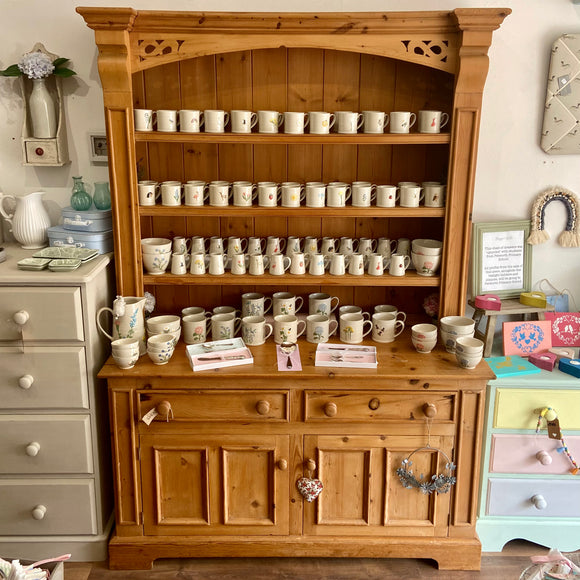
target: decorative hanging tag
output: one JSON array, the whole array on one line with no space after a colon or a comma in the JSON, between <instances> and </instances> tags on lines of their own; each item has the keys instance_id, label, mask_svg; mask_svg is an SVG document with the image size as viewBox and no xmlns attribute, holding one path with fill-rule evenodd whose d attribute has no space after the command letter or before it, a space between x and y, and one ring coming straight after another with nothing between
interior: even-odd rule
<instances>
[{"instance_id":1,"label":"decorative hanging tag","mask_svg":"<svg viewBox=\"0 0 580 580\"><path fill-rule=\"evenodd\" d=\"M547 421L548 438L552 439L561 440L562 436L561 432L558 418Z\"/></svg>"},{"instance_id":2,"label":"decorative hanging tag","mask_svg":"<svg viewBox=\"0 0 580 580\"><path fill-rule=\"evenodd\" d=\"M152 424L151 423L159 414L155 407L151 409L142 417L142 421L148 425Z\"/></svg>"},{"instance_id":3,"label":"decorative hanging tag","mask_svg":"<svg viewBox=\"0 0 580 580\"><path fill-rule=\"evenodd\" d=\"M323 486L322 482L318 479L307 477L303 477L298 479L296 484L297 488L301 495L305 498L307 502L313 502L319 495L323 491Z\"/></svg>"}]
</instances>

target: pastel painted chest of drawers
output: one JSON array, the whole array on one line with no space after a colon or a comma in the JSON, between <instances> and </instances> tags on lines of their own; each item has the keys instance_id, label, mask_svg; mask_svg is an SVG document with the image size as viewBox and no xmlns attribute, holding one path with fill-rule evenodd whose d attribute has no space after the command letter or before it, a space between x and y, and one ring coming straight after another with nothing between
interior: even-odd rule
<instances>
[{"instance_id":1,"label":"pastel painted chest of drawers","mask_svg":"<svg viewBox=\"0 0 580 580\"><path fill-rule=\"evenodd\" d=\"M95 561L105 559L108 538L112 525L112 491L107 413L106 386L95 377L110 351L108 345L97 332L95 320L98 309L111 303L113 284L111 257L102 255L72 272L22 271L17 268L17 261L33 254L14 246L7 246L7 261L0 266L0 554L35 560L70 552L74 560Z\"/></svg>"},{"instance_id":2,"label":"pastel painted chest of drawers","mask_svg":"<svg viewBox=\"0 0 580 580\"><path fill-rule=\"evenodd\" d=\"M481 495L477 530L484 551L500 551L508 541L519 538L564 551L580 550L580 474L572 474L573 465L563 450L561 440L549 438L545 419L540 419L540 430L536 431L541 410L550 407L556 411L565 444L574 460L580 460L580 380L554 369L526 376L500 379L490 382L487 397Z\"/></svg>"}]
</instances>

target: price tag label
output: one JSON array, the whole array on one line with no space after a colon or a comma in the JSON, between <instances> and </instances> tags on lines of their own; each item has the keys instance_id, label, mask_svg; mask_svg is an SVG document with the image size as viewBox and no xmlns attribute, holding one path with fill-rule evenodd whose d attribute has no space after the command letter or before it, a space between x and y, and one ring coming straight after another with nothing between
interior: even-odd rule
<instances>
[{"instance_id":1,"label":"price tag label","mask_svg":"<svg viewBox=\"0 0 580 580\"><path fill-rule=\"evenodd\" d=\"M156 408L154 408L149 411L142 417L142 421L148 425L152 424L151 423L159 413L157 412Z\"/></svg>"},{"instance_id":2,"label":"price tag label","mask_svg":"<svg viewBox=\"0 0 580 580\"><path fill-rule=\"evenodd\" d=\"M561 440L562 436L558 418L547 422L548 436L550 439L554 439Z\"/></svg>"}]
</instances>

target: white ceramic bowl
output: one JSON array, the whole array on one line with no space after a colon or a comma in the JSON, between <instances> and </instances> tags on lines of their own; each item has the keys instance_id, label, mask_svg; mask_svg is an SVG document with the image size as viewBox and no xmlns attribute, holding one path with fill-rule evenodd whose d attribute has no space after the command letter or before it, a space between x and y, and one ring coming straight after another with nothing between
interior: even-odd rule
<instances>
[{"instance_id":1,"label":"white ceramic bowl","mask_svg":"<svg viewBox=\"0 0 580 580\"><path fill-rule=\"evenodd\" d=\"M456 344L455 343L458 336L454 334L449 333L444 330L440 330L440 334L442 342L446 349L450 353L454 353L456 348ZM470 332L472 333L465 335L461 335L466 336L472 337L474 331Z\"/></svg>"},{"instance_id":2,"label":"white ceramic bowl","mask_svg":"<svg viewBox=\"0 0 580 580\"><path fill-rule=\"evenodd\" d=\"M439 268L441 261L441 255L430 255L418 254L412 251L412 262L415 267L417 274L424 276L434 276Z\"/></svg>"},{"instance_id":3,"label":"white ceramic bowl","mask_svg":"<svg viewBox=\"0 0 580 580\"><path fill-rule=\"evenodd\" d=\"M171 255L171 250L170 252L155 254L143 254L143 264L147 273L151 275L161 275L166 271L170 261Z\"/></svg>"},{"instance_id":4,"label":"white ceramic bowl","mask_svg":"<svg viewBox=\"0 0 580 580\"><path fill-rule=\"evenodd\" d=\"M482 358L482 353L476 354L461 353L456 351L455 355L459 366L465 369L473 369L478 365Z\"/></svg>"},{"instance_id":5,"label":"white ceramic bowl","mask_svg":"<svg viewBox=\"0 0 580 580\"><path fill-rule=\"evenodd\" d=\"M156 351L152 351L148 349L147 353L150 359L154 364L159 365L163 365L167 363L171 358L173 354L173 349L166 351L162 351L158 352Z\"/></svg>"},{"instance_id":6,"label":"white ceramic bowl","mask_svg":"<svg viewBox=\"0 0 580 580\"><path fill-rule=\"evenodd\" d=\"M119 368L124 369L130 369L135 365L139 358L139 352L130 354L129 355L125 354L117 354L113 353L112 356L115 362Z\"/></svg>"},{"instance_id":7,"label":"white ceramic bowl","mask_svg":"<svg viewBox=\"0 0 580 580\"><path fill-rule=\"evenodd\" d=\"M136 349L139 350L140 346L140 339L136 338L120 338L122 339L117 339L111 342L112 351L132 350Z\"/></svg>"},{"instance_id":8,"label":"white ceramic bowl","mask_svg":"<svg viewBox=\"0 0 580 580\"><path fill-rule=\"evenodd\" d=\"M467 336L461 336L456 338L456 353L464 354L469 355L474 355L483 352L484 345L483 341L473 337Z\"/></svg>"},{"instance_id":9,"label":"white ceramic bowl","mask_svg":"<svg viewBox=\"0 0 580 580\"><path fill-rule=\"evenodd\" d=\"M167 333L163 333L150 336L147 340L147 344L148 350L151 346L151 348L156 348L158 349L163 347L168 348L174 348L175 340L173 334Z\"/></svg>"},{"instance_id":10,"label":"white ceramic bowl","mask_svg":"<svg viewBox=\"0 0 580 580\"><path fill-rule=\"evenodd\" d=\"M460 316L449 316L441 318L440 322L440 329L448 333L459 336L473 334L475 327L475 321L471 318Z\"/></svg>"},{"instance_id":11,"label":"white ceramic bowl","mask_svg":"<svg viewBox=\"0 0 580 580\"><path fill-rule=\"evenodd\" d=\"M412 337L424 340L436 340L437 336L437 327L432 324L426 324L417 324L412 326Z\"/></svg>"},{"instance_id":12,"label":"white ceramic bowl","mask_svg":"<svg viewBox=\"0 0 580 580\"><path fill-rule=\"evenodd\" d=\"M412 251L418 254L423 255L440 255L442 252L442 242L437 240L427 239L416 239L412 241Z\"/></svg>"},{"instance_id":13,"label":"white ceramic bowl","mask_svg":"<svg viewBox=\"0 0 580 580\"><path fill-rule=\"evenodd\" d=\"M173 347L175 347L181 335L181 329L180 327L177 331L164 333L156 333L148 332L148 337L157 336L160 334L164 334L171 335L173 338Z\"/></svg>"},{"instance_id":14,"label":"white ceramic bowl","mask_svg":"<svg viewBox=\"0 0 580 580\"><path fill-rule=\"evenodd\" d=\"M422 353L428 353L432 351L436 344L436 339L425 339L419 338L412 336L412 343L417 352Z\"/></svg>"},{"instance_id":15,"label":"white ceramic bowl","mask_svg":"<svg viewBox=\"0 0 580 580\"><path fill-rule=\"evenodd\" d=\"M145 238L141 240L141 248L143 254L157 254L162 253L171 252L172 244L172 240L164 238Z\"/></svg>"},{"instance_id":16,"label":"white ceramic bowl","mask_svg":"<svg viewBox=\"0 0 580 580\"><path fill-rule=\"evenodd\" d=\"M159 316L152 317L146 320L146 326L148 331L155 334L174 332L180 329L181 323L181 318L176 315L161 315Z\"/></svg>"}]
</instances>

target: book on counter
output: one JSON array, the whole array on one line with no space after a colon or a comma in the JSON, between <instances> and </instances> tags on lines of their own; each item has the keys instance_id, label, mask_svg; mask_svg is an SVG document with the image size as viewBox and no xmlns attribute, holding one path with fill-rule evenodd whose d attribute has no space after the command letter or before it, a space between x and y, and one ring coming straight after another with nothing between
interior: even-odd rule
<instances>
[{"instance_id":1,"label":"book on counter","mask_svg":"<svg viewBox=\"0 0 580 580\"><path fill-rule=\"evenodd\" d=\"M315 361L315 366L360 368L377 368L378 365L376 353L376 347L371 346L322 343L317 346Z\"/></svg>"},{"instance_id":2,"label":"book on counter","mask_svg":"<svg viewBox=\"0 0 580 580\"><path fill-rule=\"evenodd\" d=\"M186 354L193 371L199 371L208 370L225 367L253 364L253 357L251 352L240 337L235 338L190 345L186 346Z\"/></svg>"}]
</instances>

